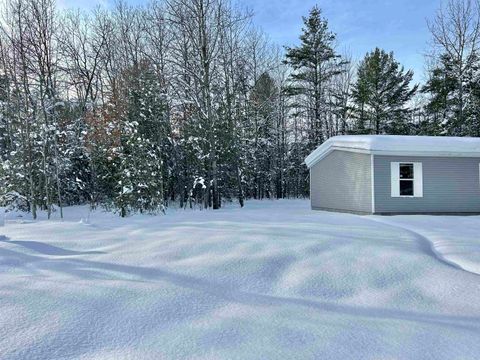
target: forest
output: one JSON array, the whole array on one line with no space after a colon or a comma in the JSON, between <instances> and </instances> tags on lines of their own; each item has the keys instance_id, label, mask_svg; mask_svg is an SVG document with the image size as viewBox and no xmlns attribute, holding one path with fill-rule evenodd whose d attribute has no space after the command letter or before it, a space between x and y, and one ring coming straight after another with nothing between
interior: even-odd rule
<instances>
[{"instance_id":1,"label":"forest","mask_svg":"<svg viewBox=\"0 0 480 360\"><path fill-rule=\"evenodd\" d=\"M480 136L480 4L478 0L451 0L444 2L428 20L431 39L425 59L425 83L413 84L413 71L404 68L391 51L373 46L360 60L340 51L341 43L318 5L305 14L297 46L291 47L273 43L255 24L253 13L228 0L154 0L145 5L133 6L121 1L89 11L60 9L53 0L9 0L0 11L0 206L29 211L35 219L38 211L62 212L63 207L78 204L102 207L124 216L138 212L149 213L165 212L169 206L218 209L232 200L243 206L246 199L307 197L309 189L308 171L303 162L306 156L329 137L345 134L381 134L459 136Z\"/></svg>"}]
</instances>

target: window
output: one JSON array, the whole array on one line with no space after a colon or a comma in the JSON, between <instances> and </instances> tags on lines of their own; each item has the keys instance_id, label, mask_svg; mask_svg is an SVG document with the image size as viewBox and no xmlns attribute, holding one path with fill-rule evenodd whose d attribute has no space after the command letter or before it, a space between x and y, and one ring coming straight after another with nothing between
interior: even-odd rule
<instances>
[{"instance_id":1,"label":"window","mask_svg":"<svg viewBox=\"0 0 480 360\"><path fill-rule=\"evenodd\" d=\"M399 183L399 196L414 196L414 163L399 163L399 176L400 174Z\"/></svg>"},{"instance_id":2,"label":"window","mask_svg":"<svg viewBox=\"0 0 480 360\"><path fill-rule=\"evenodd\" d=\"M422 163L414 162L391 162L391 197L423 197L423 178Z\"/></svg>"}]
</instances>

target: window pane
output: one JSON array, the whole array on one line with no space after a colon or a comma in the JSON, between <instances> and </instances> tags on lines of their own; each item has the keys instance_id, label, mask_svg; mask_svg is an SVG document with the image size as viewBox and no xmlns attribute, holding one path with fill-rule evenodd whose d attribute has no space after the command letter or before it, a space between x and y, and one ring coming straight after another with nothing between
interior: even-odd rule
<instances>
[{"instance_id":1,"label":"window pane","mask_svg":"<svg viewBox=\"0 0 480 360\"><path fill-rule=\"evenodd\" d=\"M400 180L400 195L403 196L413 196L414 194L414 190L413 186L414 182L410 180Z\"/></svg>"},{"instance_id":2,"label":"window pane","mask_svg":"<svg viewBox=\"0 0 480 360\"><path fill-rule=\"evenodd\" d=\"M403 179L413 179L414 177L414 165L412 164L400 164L400 178Z\"/></svg>"}]
</instances>

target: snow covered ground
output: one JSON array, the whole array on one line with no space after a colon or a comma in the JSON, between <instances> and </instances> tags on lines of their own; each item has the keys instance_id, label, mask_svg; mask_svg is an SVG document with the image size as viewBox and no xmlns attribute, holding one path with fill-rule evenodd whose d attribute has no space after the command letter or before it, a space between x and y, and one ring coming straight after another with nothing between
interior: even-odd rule
<instances>
[{"instance_id":1,"label":"snow covered ground","mask_svg":"<svg viewBox=\"0 0 480 360\"><path fill-rule=\"evenodd\" d=\"M5 226L0 228L0 359L474 359L480 359L480 217L409 216L379 217L309 211L309 201L301 200L248 202L245 209L230 207L217 211L170 211L167 216L138 216L122 219L108 213L95 212L88 221L85 207L67 208L65 221L31 221L9 216Z\"/></svg>"},{"instance_id":2,"label":"snow covered ground","mask_svg":"<svg viewBox=\"0 0 480 360\"><path fill-rule=\"evenodd\" d=\"M393 226L397 226L405 230L410 231L412 235L416 235L420 243L424 243L440 260L467 271L480 275L480 216L396 216L391 218L387 217L378 217L377 220Z\"/></svg>"}]
</instances>

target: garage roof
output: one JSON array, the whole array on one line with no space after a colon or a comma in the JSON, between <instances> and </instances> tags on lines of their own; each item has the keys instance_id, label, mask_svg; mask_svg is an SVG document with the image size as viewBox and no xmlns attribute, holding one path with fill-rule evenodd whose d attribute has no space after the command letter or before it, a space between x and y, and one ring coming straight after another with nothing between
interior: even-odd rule
<instances>
[{"instance_id":1,"label":"garage roof","mask_svg":"<svg viewBox=\"0 0 480 360\"><path fill-rule=\"evenodd\" d=\"M379 155L418 156L466 157L480 157L480 138L466 137L423 136L377 135L348 135L344 136L336 136L329 139L310 154L305 160L306 165L310 168L329 153L334 150L341 150L345 151L367 153Z\"/></svg>"}]
</instances>

